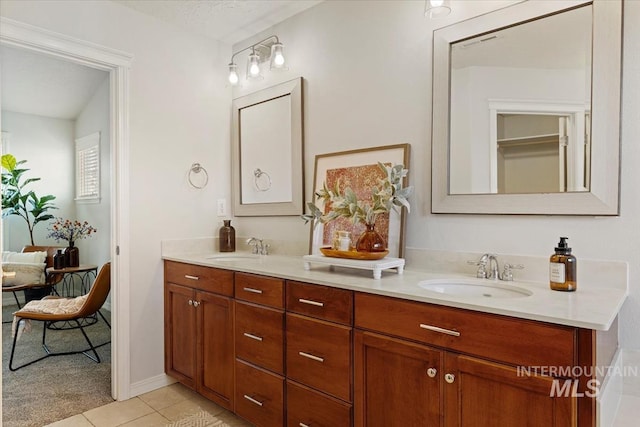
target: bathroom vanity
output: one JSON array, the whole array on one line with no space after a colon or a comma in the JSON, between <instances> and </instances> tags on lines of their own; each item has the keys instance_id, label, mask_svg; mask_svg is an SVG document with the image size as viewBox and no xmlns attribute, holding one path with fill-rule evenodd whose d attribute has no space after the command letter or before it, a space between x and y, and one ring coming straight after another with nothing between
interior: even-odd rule
<instances>
[{"instance_id":1,"label":"bathroom vanity","mask_svg":"<svg viewBox=\"0 0 640 427\"><path fill-rule=\"evenodd\" d=\"M227 258L193 254L165 254L165 364L167 374L257 426L287 426L466 425L471 418L475 425L596 426L596 393L603 380L594 367L609 365L617 345L615 317L626 295L626 288L591 288L570 294L551 291L542 283L516 283L530 293L518 298L469 298L438 294L418 286L421 281L443 279L443 275L407 270L402 275L386 272L379 280L362 271L321 267L306 271L301 257L271 256L255 257L234 255Z\"/></svg>"}]
</instances>

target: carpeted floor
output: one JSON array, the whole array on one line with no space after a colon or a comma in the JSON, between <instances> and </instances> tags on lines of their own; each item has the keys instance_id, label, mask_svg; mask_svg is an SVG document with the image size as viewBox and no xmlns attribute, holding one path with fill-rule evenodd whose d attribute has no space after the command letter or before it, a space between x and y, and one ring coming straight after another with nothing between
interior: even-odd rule
<instances>
[{"instance_id":1,"label":"carpeted floor","mask_svg":"<svg viewBox=\"0 0 640 427\"><path fill-rule=\"evenodd\" d=\"M8 368L12 342L11 331L11 323L2 323L2 394L3 404L2 419L4 427L41 427L114 401L111 397L111 345L108 344L97 349L102 363L96 363L82 354L50 357L41 361L13 372ZM37 358L45 354L41 344L43 322L33 322L31 331L22 335L17 344L14 366ZM47 331L47 343L52 352L63 351L84 350L87 346L80 329L63 331ZM110 340L110 328L101 320L95 324L84 329L94 344L100 344ZM3 320L9 320L18 306L3 306ZM111 314L103 309L104 316L109 320Z\"/></svg>"},{"instance_id":2,"label":"carpeted floor","mask_svg":"<svg viewBox=\"0 0 640 427\"><path fill-rule=\"evenodd\" d=\"M207 411L202 411L195 414L185 418L166 425L166 427L231 427L226 423L211 415Z\"/></svg>"}]
</instances>

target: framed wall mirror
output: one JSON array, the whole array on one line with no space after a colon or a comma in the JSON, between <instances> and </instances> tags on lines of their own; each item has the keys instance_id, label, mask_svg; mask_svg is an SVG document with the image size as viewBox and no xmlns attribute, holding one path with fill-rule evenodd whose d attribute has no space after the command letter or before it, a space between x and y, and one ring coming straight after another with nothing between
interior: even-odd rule
<instances>
[{"instance_id":1,"label":"framed wall mirror","mask_svg":"<svg viewBox=\"0 0 640 427\"><path fill-rule=\"evenodd\" d=\"M303 213L303 161L302 78L298 78L253 93L233 100L232 135L232 177L234 216L272 216L299 215Z\"/></svg>"},{"instance_id":2,"label":"framed wall mirror","mask_svg":"<svg viewBox=\"0 0 640 427\"><path fill-rule=\"evenodd\" d=\"M622 27L622 5L620 0L562 1L549 2L524 2L434 31L432 159L432 213L598 215L617 215L619 211L619 128Z\"/></svg>"}]
</instances>

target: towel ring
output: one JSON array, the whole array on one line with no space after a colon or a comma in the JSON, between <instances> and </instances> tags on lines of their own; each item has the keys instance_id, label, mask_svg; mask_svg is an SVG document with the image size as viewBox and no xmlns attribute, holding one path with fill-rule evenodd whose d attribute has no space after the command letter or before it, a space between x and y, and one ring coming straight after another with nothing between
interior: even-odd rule
<instances>
[{"instance_id":1,"label":"towel ring","mask_svg":"<svg viewBox=\"0 0 640 427\"><path fill-rule=\"evenodd\" d=\"M272 183L270 175L257 167L254 171L254 183L257 190L263 192L268 191L271 187Z\"/></svg>"},{"instance_id":2,"label":"towel ring","mask_svg":"<svg viewBox=\"0 0 640 427\"><path fill-rule=\"evenodd\" d=\"M193 187L197 189L203 189L207 185L209 177L207 172L205 168L199 163L193 163L190 168L188 175L189 184ZM204 171L204 182L200 185L195 184L192 179L194 173L199 174Z\"/></svg>"}]
</instances>

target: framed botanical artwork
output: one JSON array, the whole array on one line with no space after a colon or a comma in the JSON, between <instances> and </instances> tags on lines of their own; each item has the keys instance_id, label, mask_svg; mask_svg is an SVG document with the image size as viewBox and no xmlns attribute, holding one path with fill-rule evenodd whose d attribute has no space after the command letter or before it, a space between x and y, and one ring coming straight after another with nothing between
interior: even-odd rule
<instances>
[{"instance_id":1,"label":"framed botanical artwork","mask_svg":"<svg viewBox=\"0 0 640 427\"><path fill-rule=\"evenodd\" d=\"M325 185L329 188L334 188L337 183L341 190L348 187L354 191L358 201L366 202L371 200L372 190L385 175L379 166L379 163L389 166L400 164L409 169L410 144L398 144L386 146L317 155L315 161L314 174L313 201L325 214L330 210L330 206L325 206L322 199L316 199L315 193ZM310 246L309 253L315 255L320 254L320 248L331 246L336 232L341 231L349 232L354 246L357 239L365 230L365 225L361 223L354 223L348 219L339 218L325 224L319 222L311 225ZM404 252L404 234L406 209L399 209L378 215L375 225L376 231L385 239L390 257L402 257ZM403 185L408 186L408 180L405 176Z\"/></svg>"}]
</instances>

